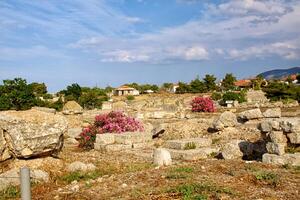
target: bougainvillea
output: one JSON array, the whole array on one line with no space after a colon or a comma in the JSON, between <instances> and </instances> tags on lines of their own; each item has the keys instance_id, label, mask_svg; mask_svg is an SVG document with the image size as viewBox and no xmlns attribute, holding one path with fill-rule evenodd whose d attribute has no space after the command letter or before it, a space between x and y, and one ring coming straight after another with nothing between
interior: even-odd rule
<instances>
[{"instance_id":1,"label":"bougainvillea","mask_svg":"<svg viewBox=\"0 0 300 200\"><path fill-rule=\"evenodd\" d=\"M118 133L129 132L142 131L144 130L143 125L139 121L134 118L126 116L123 112L119 112L113 111L109 113L97 115L93 124L88 127L83 129L80 135L79 146L86 149L92 149L96 138L96 134L111 133Z\"/></svg>"},{"instance_id":2,"label":"bougainvillea","mask_svg":"<svg viewBox=\"0 0 300 200\"><path fill-rule=\"evenodd\" d=\"M207 97L195 97L192 101L191 103L192 107L192 111L195 112L215 112L215 109L214 104L211 98Z\"/></svg>"}]
</instances>

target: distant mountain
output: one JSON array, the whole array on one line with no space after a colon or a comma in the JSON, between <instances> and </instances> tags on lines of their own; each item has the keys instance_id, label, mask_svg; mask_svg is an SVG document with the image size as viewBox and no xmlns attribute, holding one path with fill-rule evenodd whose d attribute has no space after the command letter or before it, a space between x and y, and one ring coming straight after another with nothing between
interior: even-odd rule
<instances>
[{"instance_id":1,"label":"distant mountain","mask_svg":"<svg viewBox=\"0 0 300 200\"><path fill-rule=\"evenodd\" d=\"M299 73L300 75L300 67L292 67L294 68L284 69L277 69L264 72L258 75L262 75L265 79L280 79L290 76L288 75L297 74Z\"/></svg>"}]
</instances>

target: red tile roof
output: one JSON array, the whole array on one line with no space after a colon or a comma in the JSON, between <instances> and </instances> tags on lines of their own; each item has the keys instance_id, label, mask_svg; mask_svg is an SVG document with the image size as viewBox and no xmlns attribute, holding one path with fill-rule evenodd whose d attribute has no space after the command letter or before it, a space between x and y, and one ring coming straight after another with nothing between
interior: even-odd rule
<instances>
[{"instance_id":1,"label":"red tile roof","mask_svg":"<svg viewBox=\"0 0 300 200\"><path fill-rule=\"evenodd\" d=\"M234 83L235 86L240 87L247 87L251 86L252 83L251 80L245 79L243 80L239 80Z\"/></svg>"}]
</instances>

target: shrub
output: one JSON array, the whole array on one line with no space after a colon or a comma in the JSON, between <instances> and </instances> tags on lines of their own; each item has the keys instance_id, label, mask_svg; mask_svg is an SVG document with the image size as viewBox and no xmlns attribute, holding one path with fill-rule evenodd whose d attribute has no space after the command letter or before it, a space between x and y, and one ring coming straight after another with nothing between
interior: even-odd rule
<instances>
[{"instance_id":1,"label":"shrub","mask_svg":"<svg viewBox=\"0 0 300 200\"><path fill-rule=\"evenodd\" d=\"M80 135L79 146L86 149L92 149L96 138L96 134L113 133L133 132L138 131L143 131L144 129L141 123L134 118L129 117L127 116L122 112L111 111L110 113L97 115L95 118L94 124L93 124L86 128L84 128Z\"/></svg>"},{"instance_id":2,"label":"shrub","mask_svg":"<svg viewBox=\"0 0 300 200\"><path fill-rule=\"evenodd\" d=\"M216 101L223 99L222 98L222 94L217 92L213 92L215 93L212 93L211 98Z\"/></svg>"},{"instance_id":3,"label":"shrub","mask_svg":"<svg viewBox=\"0 0 300 200\"><path fill-rule=\"evenodd\" d=\"M133 95L129 95L125 98L127 98L127 100L131 101L135 99L135 98Z\"/></svg>"},{"instance_id":4,"label":"shrub","mask_svg":"<svg viewBox=\"0 0 300 200\"><path fill-rule=\"evenodd\" d=\"M193 99L191 104L192 106L192 111L195 112L214 112L215 110L214 104L211 98L207 97L208 98L202 97L197 97Z\"/></svg>"},{"instance_id":5,"label":"shrub","mask_svg":"<svg viewBox=\"0 0 300 200\"><path fill-rule=\"evenodd\" d=\"M223 95L222 99L224 102L229 101L235 101L235 100L239 102L240 103L241 103L246 101L245 96L246 95L242 92L238 93L232 92L227 92L224 94Z\"/></svg>"}]
</instances>

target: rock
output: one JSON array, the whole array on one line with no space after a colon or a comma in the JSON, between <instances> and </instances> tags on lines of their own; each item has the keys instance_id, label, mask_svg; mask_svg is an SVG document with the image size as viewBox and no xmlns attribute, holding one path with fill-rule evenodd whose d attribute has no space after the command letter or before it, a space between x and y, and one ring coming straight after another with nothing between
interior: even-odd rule
<instances>
[{"instance_id":1,"label":"rock","mask_svg":"<svg viewBox=\"0 0 300 200\"><path fill-rule=\"evenodd\" d=\"M281 120L280 126L285 133L295 133L300 132L300 119L296 118L290 118L286 119L282 121Z\"/></svg>"},{"instance_id":2,"label":"rock","mask_svg":"<svg viewBox=\"0 0 300 200\"><path fill-rule=\"evenodd\" d=\"M82 114L83 112L83 108L75 101L68 101L63 107L63 114L69 115L76 114Z\"/></svg>"},{"instance_id":3,"label":"rock","mask_svg":"<svg viewBox=\"0 0 300 200\"><path fill-rule=\"evenodd\" d=\"M286 143L280 143L268 142L266 146L268 153L272 154L283 155L285 152Z\"/></svg>"},{"instance_id":4,"label":"rock","mask_svg":"<svg viewBox=\"0 0 300 200\"><path fill-rule=\"evenodd\" d=\"M237 123L237 118L235 114L229 111L225 111L213 122L212 127L215 130L222 130L227 127L232 127L236 126L238 122Z\"/></svg>"},{"instance_id":5,"label":"rock","mask_svg":"<svg viewBox=\"0 0 300 200\"><path fill-rule=\"evenodd\" d=\"M67 171L71 172L80 171L86 172L88 171L92 171L96 169L96 166L92 164L88 163L90 164L85 164L85 163L78 161L76 161L72 163L67 166Z\"/></svg>"},{"instance_id":6,"label":"rock","mask_svg":"<svg viewBox=\"0 0 300 200\"><path fill-rule=\"evenodd\" d=\"M272 131L269 135L270 141L274 143L287 143L287 139L285 135L284 135L282 131Z\"/></svg>"},{"instance_id":7,"label":"rock","mask_svg":"<svg viewBox=\"0 0 300 200\"><path fill-rule=\"evenodd\" d=\"M278 121L274 120L266 120L262 122L261 122L259 126L259 128L262 132L266 133L270 132L274 130L274 131L278 131L281 130L280 123Z\"/></svg>"},{"instance_id":8,"label":"rock","mask_svg":"<svg viewBox=\"0 0 300 200\"><path fill-rule=\"evenodd\" d=\"M99 144L105 144L103 145L111 144L115 143L115 135L110 133L105 133L107 134L97 134L96 136L96 140L95 142Z\"/></svg>"},{"instance_id":9,"label":"rock","mask_svg":"<svg viewBox=\"0 0 300 200\"><path fill-rule=\"evenodd\" d=\"M246 99L248 103L263 103L268 101L268 99L266 97L264 92L260 90L249 90L246 95Z\"/></svg>"},{"instance_id":10,"label":"rock","mask_svg":"<svg viewBox=\"0 0 300 200\"><path fill-rule=\"evenodd\" d=\"M250 120L263 118L263 116L260 109L258 108L256 109L248 110L240 113L238 116L240 119L245 120Z\"/></svg>"},{"instance_id":11,"label":"rock","mask_svg":"<svg viewBox=\"0 0 300 200\"><path fill-rule=\"evenodd\" d=\"M155 165L159 166L170 165L172 164L172 160L171 157L170 152L165 149L161 148L159 148L154 150L154 154L153 157L154 161L153 161Z\"/></svg>"},{"instance_id":12,"label":"rock","mask_svg":"<svg viewBox=\"0 0 300 200\"><path fill-rule=\"evenodd\" d=\"M267 109L263 114L264 117L269 118L280 118L281 116L281 109L279 108L273 108L271 109Z\"/></svg>"},{"instance_id":13,"label":"rock","mask_svg":"<svg viewBox=\"0 0 300 200\"><path fill-rule=\"evenodd\" d=\"M33 107L30 109L44 112L56 114L56 110L53 108L39 107Z\"/></svg>"},{"instance_id":14,"label":"rock","mask_svg":"<svg viewBox=\"0 0 300 200\"><path fill-rule=\"evenodd\" d=\"M66 134L67 137L70 138L78 138L78 137L82 131L82 128L72 128L68 129L68 130Z\"/></svg>"},{"instance_id":15,"label":"rock","mask_svg":"<svg viewBox=\"0 0 300 200\"><path fill-rule=\"evenodd\" d=\"M288 139L289 137L290 143L295 144L300 144L300 132L296 132L298 133L291 133L287 134Z\"/></svg>"},{"instance_id":16,"label":"rock","mask_svg":"<svg viewBox=\"0 0 300 200\"><path fill-rule=\"evenodd\" d=\"M20 158L28 158L33 156L48 155L55 155L62 149L64 136L63 135L67 129L68 124L65 118L61 116L49 113L33 110L26 111L8 111L0 113L0 129L5 130L0 132L1 136L0 138L5 138L5 146L10 149L10 154L15 157Z\"/></svg>"},{"instance_id":17,"label":"rock","mask_svg":"<svg viewBox=\"0 0 300 200\"><path fill-rule=\"evenodd\" d=\"M166 141L166 148L182 150L192 149L190 148L194 149L202 147L207 147L211 145L212 143L212 139L210 138L189 138L189 139L171 140Z\"/></svg>"},{"instance_id":18,"label":"rock","mask_svg":"<svg viewBox=\"0 0 300 200\"><path fill-rule=\"evenodd\" d=\"M108 144L108 145L96 143L94 145L94 149L102 152L115 152L120 151L120 152L124 150L131 149L133 148L133 145L131 144Z\"/></svg>"},{"instance_id":19,"label":"rock","mask_svg":"<svg viewBox=\"0 0 300 200\"><path fill-rule=\"evenodd\" d=\"M263 163L267 163L271 164L282 165L288 164L294 166L300 166L300 153L290 154L286 154L279 156L281 155L269 154L267 153L263 155L262 160Z\"/></svg>"},{"instance_id":20,"label":"rock","mask_svg":"<svg viewBox=\"0 0 300 200\"><path fill-rule=\"evenodd\" d=\"M170 152L171 156L172 159L177 160L193 161L201 159L205 159L209 157L212 153L218 153L220 149L216 148L205 147L203 148L186 150L170 149L167 150Z\"/></svg>"},{"instance_id":21,"label":"rock","mask_svg":"<svg viewBox=\"0 0 300 200\"><path fill-rule=\"evenodd\" d=\"M250 143L246 141L240 140L232 140L223 147L221 151L222 151L222 155L224 159L239 159L243 157L244 155L247 156L251 155L253 151L253 145Z\"/></svg>"},{"instance_id":22,"label":"rock","mask_svg":"<svg viewBox=\"0 0 300 200\"><path fill-rule=\"evenodd\" d=\"M19 174L20 169L19 168L15 168L0 174L0 191L4 190L10 186L16 186L20 185L20 172ZM33 182L48 182L49 180L49 175L47 172L40 170L32 170L31 168L30 173L32 183Z\"/></svg>"},{"instance_id":23,"label":"rock","mask_svg":"<svg viewBox=\"0 0 300 200\"><path fill-rule=\"evenodd\" d=\"M126 111L127 107L127 103L122 101L117 101L119 102L114 102L112 105L112 109L115 111Z\"/></svg>"},{"instance_id":24,"label":"rock","mask_svg":"<svg viewBox=\"0 0 300 200\"><path fill-rule=\"evenodd\" d=\"M7 145L6 141L4 137L3 131L0 127L0 162L3 161L7 160L7 159L11 158L11 156L9 152L9 149Z\"/></svg>"},{"instance_id":25,"label":"rock","mask_svg":"<svg viewBox=\"0 0 300 200\"><path fill-rule=\"evenodd\" d=\"M62 160L50 157L45 157L47 158L39 158L31 159L23 160L25 159L19 160L15 160L9 164L9 168L20 168L24 166L27 166L28 168L38 170L36 169L46 170L52 172L56 172L61 170L64 168L64 164Z\"/></svg>"}]
</instances>

